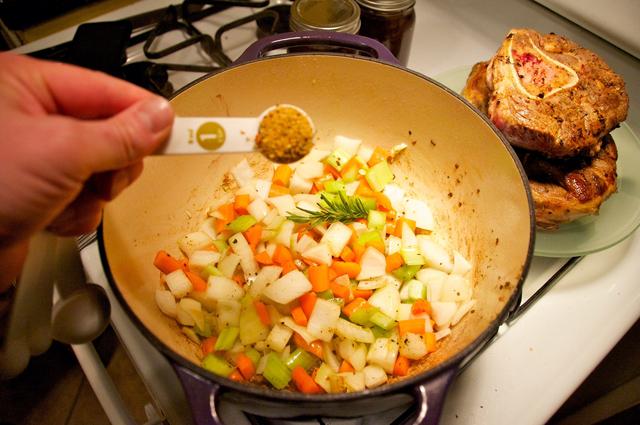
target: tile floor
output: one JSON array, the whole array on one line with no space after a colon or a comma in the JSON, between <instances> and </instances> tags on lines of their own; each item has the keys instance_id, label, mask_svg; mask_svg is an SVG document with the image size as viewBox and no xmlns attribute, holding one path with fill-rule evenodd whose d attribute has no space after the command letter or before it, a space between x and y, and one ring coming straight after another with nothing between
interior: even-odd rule
<instances>
[{"instance_id":1,"label":"tile floor","mask_svg":"<svg viewBox=\"0 0 640 425\"><path fill-rule=\"evenodd\" d=\"M0 381L0 425L109 425L108 420L69 347L55 343L48 352L33 359L28 369L20 376L8 381ZM601 424L606 425L640 425L640 320L561 408L547 425ZM142 424L146 422L144 407L150 401L150 397L123 349L118 343L115 333L109 329L95 343L96 349L107 366L108 371L122 395L137 423Z\"/></svg>"}]
</instances>

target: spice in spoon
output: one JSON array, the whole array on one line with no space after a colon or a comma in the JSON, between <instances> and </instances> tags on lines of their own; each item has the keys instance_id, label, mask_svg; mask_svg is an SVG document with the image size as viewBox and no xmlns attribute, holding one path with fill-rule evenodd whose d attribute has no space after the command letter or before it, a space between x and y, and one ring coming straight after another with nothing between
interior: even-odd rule
<instances>
[{"instance_id":1,"label":"spice in spoon","mask_svg":"<svg viewBox=\"0 0 640 425\"><path fill-rule=\"evenodd\" d=\"M313 147L314 128L310 118L302 111L295 107L288 105L278 105L266 113L260 122L255 141L257 149L269 160L280 163L289 163L297 161L307 155Z\"/></svg>"}]
</instances>

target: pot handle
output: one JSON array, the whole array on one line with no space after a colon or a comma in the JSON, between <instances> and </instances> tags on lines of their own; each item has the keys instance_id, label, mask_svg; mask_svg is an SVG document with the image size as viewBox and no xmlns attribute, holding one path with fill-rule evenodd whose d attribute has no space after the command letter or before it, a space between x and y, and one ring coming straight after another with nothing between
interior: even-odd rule
<instances>
[{"instance_id":1,"label":"pot handle","mask_svg":"<svg viewBox=\"0 0 640 425\"><path fill-rule=\"evenodd\" d=\"M277 34L260 39L249 46L234 63L241 63L246 62L266 56L268 52L279 49L294 47L317 45L324 45L337 47L352 48L364 51L373 57L389 63L398 65L399 61L384 45L376 40L364 36L328 31L303 31L301 32L292 32Z\"/></svg>"},{"instance_id":2,"label":"pot handle","mask_svg":"<svg viewBox=\"0 0 640 425\"><path fill-rule=\"evenodd\" d=\"M180 380L185 391L190 404L195 425L224 425L217 412L216 407L217 397L220 390L220 386L199 376L188 369L173 362L171 362Z\"/></svg>"},{"instance_id":3,"label":"pot handle","mask_svg":"<svg viewBox=\"0 0 640 425\"><path fill-rule=\"evenodd\" d=\"M416 400L416 414L413 419L413 425L438 425L443 408L446 394L450 385L458 372L458 367L452 367L442 373L434 378L415 387L414 388L414 396Z\"/></svg>"}]
</instances>

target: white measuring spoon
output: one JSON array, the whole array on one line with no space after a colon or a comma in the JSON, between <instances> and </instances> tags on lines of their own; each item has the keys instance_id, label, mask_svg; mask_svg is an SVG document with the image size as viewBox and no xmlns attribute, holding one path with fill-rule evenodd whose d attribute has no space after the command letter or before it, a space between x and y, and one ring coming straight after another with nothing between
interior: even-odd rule
<instances>
[{"instance_id":1,"label":"white measuring spoon","mask_svg":"<svg viewBox=\"0 0 640 425\"><path fill-rule=\"evenodd\" d=\"M296 106L288 104L279 104L269 108L257 117L176 117L174 122L173 131L167 143L155 154L191 154L214 153L245 153L258 151L264 154L268 159L282 163L293 162L305 156L313 148L312 139L315 132L315 127L313 121L305 111ZM285 131L288 124L290 130L292 126L302 126L306 130L304 135L298 131ZM271 132L272 137L268 143L264 135L264 131ZM256 137L259 132L263 135L261 144L256 143ZM277 122L272 118L278 115ZM291 113L291 109L297 113Z\"/></svg>"}]
</instances>

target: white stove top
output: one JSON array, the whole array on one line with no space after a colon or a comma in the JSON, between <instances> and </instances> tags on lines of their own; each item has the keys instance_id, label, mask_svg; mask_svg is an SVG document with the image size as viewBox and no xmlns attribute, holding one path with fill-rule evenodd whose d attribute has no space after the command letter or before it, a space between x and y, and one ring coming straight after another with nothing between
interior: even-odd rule
<instances>
[{"instance_id":1,"label":"white stove top","mask_svg":"<svg viewBox=\"0 0 640 425\"><path fill-rule=\"evenodd\" d=\"M636 284L640 269L640 237L636 234L613 248L588 256L563 278L510 328L502 328L499 337L459 375L449 392L441 424L542 424L552 415L640 316L640 287ZM531 1L418 0L415 7L417 19L408 67L428 76L436 76L449 70L487 59L494 54L507 31L513 27L531 27L543 32L554 32L565 35L599 54L626 81L631 103L627 124L636 134L640 134L640 61L585 30ZM112 322L161 411L171 424L188 423L188 411L178 381L163 356L154 350L131 323L112 295L113 310ZM523 302L564 264L566 260L535 257L524 287ZM250 25L234 31L224 42L227 54L234 60L255 37L254 27ZM82 251L82 260L90 280L109 288L100 265L97 247L94 243ZM125 17L173 3L168 1L145 0L99 19L108 20ZM212 33L219 25L251 11L232 9L195 25L202 31ZM75 29L70 29L16 50L26 52L72 39ZM171 74L171 80L176 88L187 83L197 75ZM131 423L125 414L111 413L113 423ZM170 57L171 62L178 62L194 52L184 51ZM94 376L95 387L103 387L89 365L85 367L90 379ZM129 57L138 57L142 48L129 50ZM81 361L87 357L82 348L75 347ZM117 396L110 407L117 409Z\"/></svg>"}]
</instances>

